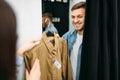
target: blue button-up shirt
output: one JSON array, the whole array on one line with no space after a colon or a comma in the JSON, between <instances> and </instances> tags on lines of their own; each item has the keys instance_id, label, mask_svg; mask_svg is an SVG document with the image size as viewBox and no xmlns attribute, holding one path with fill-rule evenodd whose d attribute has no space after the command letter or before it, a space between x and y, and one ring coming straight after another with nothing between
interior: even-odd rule
<instances>
[{"instance_id":1,"label":"blue button-up shirt","mask_svg":"<svg viewBox=\"0 0 120 80\"><path fill-rule=\"evenodd\" d=\"M57 35L58 33L58 32L54 25L52 24L49 25L49 26L45 28L45 32L52 31L56 33Z\"/></svg>"},{"instance_id":2,"label":"blue button-up shirt","mask_svg":"<svg viewBox=\"0 0 120 80\"><path fill-rule=\"evenodd\" d=\"M68 48L69 56L71 56L71 51L73 48L73 46L76 40L77 36L77 31L75 30L71 30L69 31L62 36L67 42ZM76 75L76 80L79 80L80 68L81 60L81 56L82 46L81 44L78 51L77 62Z\"/></svg>"}]
</instances>

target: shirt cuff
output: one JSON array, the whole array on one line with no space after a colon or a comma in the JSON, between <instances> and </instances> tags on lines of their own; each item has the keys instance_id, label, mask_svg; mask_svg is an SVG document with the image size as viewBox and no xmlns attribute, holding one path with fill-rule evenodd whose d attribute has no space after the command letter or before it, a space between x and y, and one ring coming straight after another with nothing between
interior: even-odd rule
<instances>
[{"instance_id":1,"label":"shirt cuff","mask_svg":"<svg viewBox=\"0 0 120 80\"><path fill-rule=\"evenodd\" d=\"M23 56L16 55L16 65L18 65L18 66L22 64L23 62Z\"/></svg>"}]
</instances>

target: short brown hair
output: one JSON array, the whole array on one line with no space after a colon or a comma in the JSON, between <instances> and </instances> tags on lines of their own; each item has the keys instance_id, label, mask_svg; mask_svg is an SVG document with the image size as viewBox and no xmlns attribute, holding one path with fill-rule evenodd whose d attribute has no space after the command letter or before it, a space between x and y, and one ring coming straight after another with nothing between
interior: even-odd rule
<instances>
[{"instance_id":1,"label":"short brown hair","mask_svg":"<svg viewBox=\"0 0 120 80\"><path fill-rule=\"evenodd\" d=\"M73 6L71 9L71 11L75 10L76 9L82 8L86 8L86 2L79 2L74 5Z\"/></svg>"},{"instance_id":2,"label":"short brown hair","mask_svg":"<svg viewBox=\"0 0 120 80\"><path fill-rule=\"evenodd\" d=\"M45 12L47 13L43 13L42 16L42 17L46 17L49 18L52 23L52 18L53 18L51 13Z\"/></svg>"}]
</instances>

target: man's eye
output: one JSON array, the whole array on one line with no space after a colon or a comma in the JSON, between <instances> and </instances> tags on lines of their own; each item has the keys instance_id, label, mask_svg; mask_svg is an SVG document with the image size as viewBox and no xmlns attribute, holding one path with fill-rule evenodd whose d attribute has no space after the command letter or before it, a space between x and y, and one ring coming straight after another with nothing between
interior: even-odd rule
<instances>
[{"instance_id":1,"label":"man's eye","mask_svg":"<svg viewBox=\"0 0 120 80\"><path fill-rule=\"evenodd\" d=\"M82 18L84 16L78 16L78 18Z\"/></svg>"},{"instance_id":2,"label":"man's eye","mask_svg":"<svg viewBox=\"0 0 120 80\"><path fill-rule=\"evenodd\" d=\"M72 20L73 19L76 17L72 16Z\"/></svg>"}]
</instances>

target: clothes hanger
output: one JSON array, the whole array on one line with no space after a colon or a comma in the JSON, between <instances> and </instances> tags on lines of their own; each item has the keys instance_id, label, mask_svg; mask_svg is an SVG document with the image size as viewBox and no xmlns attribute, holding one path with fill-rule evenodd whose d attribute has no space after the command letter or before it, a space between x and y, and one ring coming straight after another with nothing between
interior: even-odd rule
<instances>
[{"instance_id":1,"label":"clothes hanger","mask_svg":"<svg viewBox=\"0 0 120 80\"><path fill-rule=\"evenodd\" d=\"M47 37L54 37L54 33L51 31L49 31L46 33ZM55 41L53 38L52 40L49 41L53 44L54 47Z\"/></svg>"},{"instance_id":2,"label":"clothes hanger","mask_svg":"<svg viewBox=\"0 0 120 80\"><path fill-rule=\"evenodd\" d=\"M50 31L49 31L45 34L49 37L54 36L54 33Z\"/></svg>"}]
</instances>

